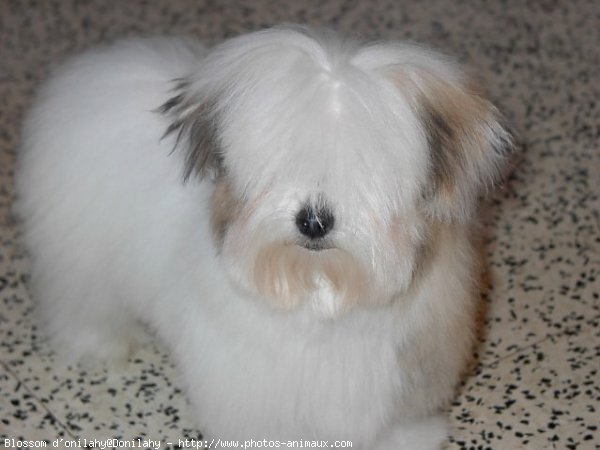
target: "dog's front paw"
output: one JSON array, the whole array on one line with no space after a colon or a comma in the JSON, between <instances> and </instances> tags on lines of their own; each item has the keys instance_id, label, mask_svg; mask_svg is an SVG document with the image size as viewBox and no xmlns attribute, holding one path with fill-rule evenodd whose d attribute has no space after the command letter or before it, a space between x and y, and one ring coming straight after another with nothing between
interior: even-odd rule
<instances>
[{"instance_id":1,"label":"dog's front paw","mask_svg":"<svg viewBox=\"0 0 600 450\"><path fill-rule=\"evenodd\" d=\"M441 450L443 444L447 437L447 421L441 417L425 418L418 421L403 423L395 427L378 441L374 448L376 450Z\"/></svg>"}]
</instances>

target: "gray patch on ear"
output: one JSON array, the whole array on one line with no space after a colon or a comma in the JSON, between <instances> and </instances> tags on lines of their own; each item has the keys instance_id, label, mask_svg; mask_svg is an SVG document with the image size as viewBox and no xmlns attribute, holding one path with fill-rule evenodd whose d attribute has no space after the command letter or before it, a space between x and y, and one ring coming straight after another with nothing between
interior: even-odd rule
<instances>
[{"instance_id":1,"label":"gray patch on ear","mask_svg":"<svg viewBox=\"0 0 600 450\"><path fill-rule=\"evenodd\" d=\"M159 113L170 116L172 121L164 133L162 138L176 133L174 151L184 143L185 159L184 164L183 179L186 183L194 172L201 178L208 176L213 180L221 176L224 171L222 157L219 150L218 123L214 101L203 101L194 106L194 99L186 91L190 83L185 79L176 79L173 91L177 92L155 111Z\"/></svg>"},{"instance_id":2,"label":"gray patch on ear","mask_svg":"<svg viewBox=\"0 0 600 450\"><path fill-rule=\"evenodd\" d=\"M495 133L495 138L491 143L492 148L498 157L503 158L509 158L520 146L517 142L517 137L514 131L511 127L502 117L497 117L499 131Z\"/></svg>"},{"instance_id":3,"label":"gray patch on ear","mask_svg":"<svg viewBox=\"0 0 600 450\"><path fill-rule=\"evenodd\" d=\"M445 220L463 220L468 218L476 205L477 197L501 178L511 153L514 148L512 136L503 123L501 115L491 103L480 96L467 91L456 90L441 83L431 83L432 91L423 95L419 107L422 122L430 151L430 174L429 179L423 190L423 197L427 202L427 209L435 217Z\"/></svg>"},{"instance_id":4,"label":"gray patch on ear","mask_svg":"<svg viewBox=\"0 0 600 450\"><path fill-rule=\"evenodd\" d=\"M422 108L422 122L425 128L427 141L431 152L431 186L427 195L432 195L440 189L444 187L448 188L456 182L455 178L460 172L460 167L465 165L464 158L464 153L460 150L459 135L458 137L459 130L456 130L454 124L450 123L446 117L432 105L425 101Z\"/></svg>"}]
</instances>

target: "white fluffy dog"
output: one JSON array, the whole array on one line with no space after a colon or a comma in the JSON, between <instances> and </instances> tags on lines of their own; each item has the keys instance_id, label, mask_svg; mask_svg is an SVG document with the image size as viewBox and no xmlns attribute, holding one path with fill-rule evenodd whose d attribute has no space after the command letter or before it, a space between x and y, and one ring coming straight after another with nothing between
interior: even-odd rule
<instances>
[{"instance_id":1,"label":"white fluffy dog","mask_svg":"<svg viewBox=\"0 0 600 450\"><path fill-rule=\"evenodd\" d=\"M425 48L399 43L359 44L327 32L291 27L270 29L231 39L209 51L193 41L170 39L131 40L94 50L69 61L41 91L25 126L17 175L18 205L32 262L34 294L39 300L44 323L56 348L72 356L126 357L138 321L147 325L170 347L194 406L197 422L208 436L245 440L352 440L354 449L438 449L445 437L444 421L434 417L448 401L472 348L477 266L471 242L473 215L479 194L499 177L512 145L496 109L477 92L453 60Z\"/></svg>"}]
</instances>

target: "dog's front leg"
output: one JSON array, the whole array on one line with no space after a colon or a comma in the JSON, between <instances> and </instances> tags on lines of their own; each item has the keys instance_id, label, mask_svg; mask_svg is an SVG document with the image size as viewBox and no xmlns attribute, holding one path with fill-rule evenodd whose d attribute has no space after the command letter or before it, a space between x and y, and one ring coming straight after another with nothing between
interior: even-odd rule
<instances>
[{"instance_id":1,"label":"dog's front leg","mask_svg":"<svg viewBox=\"0 0 600 450\"><path fill-rule=\"evenodd\" d=\"M440 450L447 437L447 423L445 419L441 417L432 417L399 424L383 435L376 443L373 449L376 450Z\"/></svg>"}]
</instances>

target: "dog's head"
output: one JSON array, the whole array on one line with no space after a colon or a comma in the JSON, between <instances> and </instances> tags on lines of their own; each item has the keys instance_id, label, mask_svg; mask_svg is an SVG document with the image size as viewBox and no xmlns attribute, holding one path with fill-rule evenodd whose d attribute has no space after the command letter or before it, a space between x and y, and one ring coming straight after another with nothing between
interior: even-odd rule
<instances>
[{"instance_id":1,"label":"dog's head","mask_svg":"<svg viewBox=\"0 0 600 450\"><path fill-rule=\"evenodd\" d=\"M231 39L213 50L192 75L177 81L176 93L161 109L173 120L167 134L177 134L178 145L186 151L184 177L210 178L214 184L212 223L217 250L234 282L249 293L264 297L276 305L290 309L306 302L328 315L355 305L387 303L410 286L421 263L433 229L470 220L479 194L498 178L512 144L496 109L476 91L451 59L415 45L380 43L362 46L331 34L296 28L277 28Z\"/></svg>"}]
</instances>

